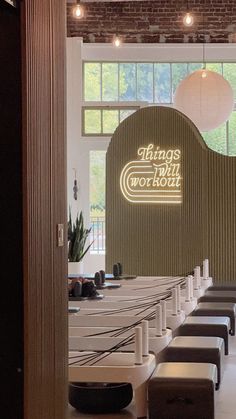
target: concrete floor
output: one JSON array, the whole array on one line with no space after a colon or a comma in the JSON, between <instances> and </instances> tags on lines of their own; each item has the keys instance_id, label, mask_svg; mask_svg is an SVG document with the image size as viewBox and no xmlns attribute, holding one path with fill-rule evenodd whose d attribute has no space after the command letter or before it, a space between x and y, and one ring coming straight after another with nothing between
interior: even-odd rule
<instances>
[{"instance_id":1,"label":"concrete floor","mask_svg":"<svg viewBox=\"0 0 236 419\"><path fill-rule=\"evenodd\" d=\"M230 337L230 354L225 357L225 364L222 383L221 384L221 388L215 392L215 400L216 404L215 415L215 419L235 419L236 417L236 350L236 337ZM99 415L95 415L83 414L70 407L69 408L68 419L136 419L134 405L132 402L129 407L117 414L105 415L107 414Z\"/></svg>"}]
</instances>

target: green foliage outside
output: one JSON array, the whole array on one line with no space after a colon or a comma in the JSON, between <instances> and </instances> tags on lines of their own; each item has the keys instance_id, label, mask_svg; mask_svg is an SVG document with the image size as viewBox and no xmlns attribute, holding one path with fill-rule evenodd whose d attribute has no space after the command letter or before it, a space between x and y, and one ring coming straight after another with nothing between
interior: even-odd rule
<instances>
[{"instance_id":1,"label":"green foliage outside","mask_svg":"<svg viewBox=\"0 0 236 419\"><path fill-rule=\"evenodd\" d=\"M144 100L150 103L171 103L173 95L180 81L184 79L186 75L202 67L203 63L160 63L85 63L84 71L85 75L84 80L85 100L90 101L129 101ZM133 112L132 110L126 110L122 111L114 110L86 110L85 123L85 132L90 133L102 133L106 134L113 133L119 122ZM226 138L227 126L224 124L216 129L203 134L204 139L210 148L222 154L236 155L236 111L230 117L228 128L229 136L227 145ZM221 73L228 80L232 87L236 98L236 63L206 63L206 69Z\"/></svg>"},{"instance_id":2,"label":"green foliage outside","mask_svg":"<svg viewBox=\"0 0 236 419\"><path fill-rule=\"evenodd\" d=\"M90 152L90 216L93 217L101 217L99 216L105 217L105 179L106 163L105 165L106 152L97 150Z\"/></svg>"},{"instance_id":3,"label":"green foliage outside","mask_svg":"<svg viewBox=\"0 0 236 419\"><path fill-rule=\"evenodd\" d=\"M169 63L165 63L157 64L155 62L154 67L154 85L155 91L154 89L155 95L154 102L157 103L171 103L171 67Z\"/></svg>"},{"instance_id":4,"label":"green foliage outside","mask_svg":"<svg viewBox=\"0 0 236 419\"><path fill-rule=\"evenodd\" d=\"M101 134L107 134L111 135L115 130L119 124L121 122L135 111L134 109L108 109L110 110L104 109L84 109L84 132L86 135Z\"/></svg>"}]
</instances>

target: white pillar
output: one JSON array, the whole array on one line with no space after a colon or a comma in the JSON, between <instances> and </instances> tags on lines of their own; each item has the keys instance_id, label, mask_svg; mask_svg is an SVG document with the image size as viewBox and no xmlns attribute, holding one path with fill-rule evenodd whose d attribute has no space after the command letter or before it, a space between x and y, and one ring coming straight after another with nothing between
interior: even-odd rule
<instances>
[{"instance_id":1,"label":"white pillar","mask_svg":"<svg viewBox=\"0 0 236 419\"><path fill-rule=\"evenodd\" d=\"M191 293L190 295L191 291L191 288L190 290L191 284L190 285L190 280L187 276L186 281L186 294L185 301L188 302L189 302L191 298Z\"/></svg>"},{"instance_id":2,"label":"white pillar","mask_svg":"<svg viewBox=\"0 0 236 419\"><path fill-rule=\"evenodd\" d=\"M148 356L149 354L149 328L148 322L147 320L143 320L141 324L142 326L142 355L144 356Z\"/></svg>"},{"instance_id":3,"label":"white pillar","mask_svg":"<svg viewBox=\"0 0 236 419\"><path fill-rule=\"evenodd\" d=\"M177 287L177 309L180 314L181 310L181 289L180 285L177 285L176 289Z\"/></svg>"},{"instance_id":4,"label":"white pillar","mask_svg":"<svg viewBox=\"0 0 236 419\"><path fill-rule=\"evenodd\" d=\"M142 328L140 327L135 327L135 364L140 365L142 364Z\"/></svg>"},{"instance_id":5,"label":"white pillar","mask_svg":"<svg viewBox=\"0 0 236 419\"><path fill-rule=\"evenodd\" d=\"M207 259L206 258L203 262L203 279L208 279L209 277L209 260Z\"/></svg>"},{"instance_id":6,"label":"white pillar","mask_svg":"<svg viewBox=\"0 0 236 419\"><path fill-rule=\"evenodd\" d=\"M160 304L159 303L156 307L156 315L155 322L156 336L162 336L162 308Z\"/></svg>"},{"instance_id":7,"label":"white pillar","mask_svg":"<svg viewBox=\"0 0 236 419\"><path fill-rule=\"evenodd\" d=\"M201 277L200 266L196 266L194 269L194 276L195 282L194 289L199 289L201 286Z\"/></svg>"},{"instance_id":8,"label":"white pillar","mask_svg":"<svg viewBox=\"0 0 236 419\"><path fill-rule=\"evenodd\" d=\"M161 300L162 313L162 331L166 331L166 302L165 300Z\"/></svg>"},{"instance_id":9,"label":"white pillar","mask_svg":"<svg viewBox=\"0 0 236 419\"><path fill-rule=\"evenodd\" d=\"M194 299L193 298L193 276L192 275L188 275L190 286L190 300Z\"/></svg>"},{"instance_id":10,"label":"white pillar","mask_svg":"<svg viewBox=\"0 0 236 419\"><path fill-rule=\"evenodd\" d=\"M172 291L172 315L177 315L177 290L178 289L174 288L170 291Z\"/></svg>"}]
</instances>

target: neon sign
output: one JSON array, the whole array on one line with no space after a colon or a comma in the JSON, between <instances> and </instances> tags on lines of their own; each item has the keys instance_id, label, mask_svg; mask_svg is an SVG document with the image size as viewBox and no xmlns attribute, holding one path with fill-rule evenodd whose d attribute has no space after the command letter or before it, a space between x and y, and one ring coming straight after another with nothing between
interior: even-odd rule
<instances>
[{"instance_id":1,"label":"neon sign","mask_svg":"<svg viewBox=\"0 0 236 419\"><path fill-rule=\"evenodd\" d=\"M127 200L136 203L177 203L177 204L182 202L181 177L181 151L178 149L173 149L163 150L153 144L146 146L140 147L137 152L138 160L131 161L126 164L121 173L120 180L120 186L122 193Z\"/></svg>"}]
</instances>

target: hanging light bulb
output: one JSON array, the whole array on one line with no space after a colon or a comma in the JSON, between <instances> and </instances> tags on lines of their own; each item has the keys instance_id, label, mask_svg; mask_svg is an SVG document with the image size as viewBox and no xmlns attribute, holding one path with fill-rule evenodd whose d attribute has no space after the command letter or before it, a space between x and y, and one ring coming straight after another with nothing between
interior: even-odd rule
<instances>
[{"instance_id":1,"label":"hanging light bulb","mask_svg":"<svg viewBox=\"0 0 236 419\"><path fill-rule=\"evenodd\" d=\"M183 24L188 27L192 26L194 22L194 20L193 15L189 12L187 12L184 17L183 20Z\"/></svg>"},{"instance_id":2,"label":"hanging light bulb","mask_svg":"<svg viewBox=\"0 0 236 419\"><path fill-rule=\"evenodd\" d=\"M81 3L77 2L73 9L73 16L78 19L82 18L84 14L83 7L79 4Z\"/></svg>"},{"instance_id":3,"label":"hanging light bulb","mask_svg":"<svg viewBox=\"0 0 236 419\"><path fill-rule=\"evenodd\" d=\"M121 40L119 36L117 34L114 38L113 43L115 47L120 47L121 45Z\"/></svg>"}]
</instances>

